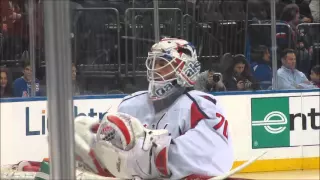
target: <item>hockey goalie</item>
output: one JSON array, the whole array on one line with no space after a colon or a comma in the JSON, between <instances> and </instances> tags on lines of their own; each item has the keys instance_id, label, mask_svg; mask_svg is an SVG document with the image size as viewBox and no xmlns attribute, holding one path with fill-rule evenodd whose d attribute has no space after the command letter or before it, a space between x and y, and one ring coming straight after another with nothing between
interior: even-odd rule
<instances>
[{"instance_id":1,"label":"hockey goalie","mask_svg":"<svg viewBox=\"0 0 320 180\"><path fill-rule=\"evenodd\" d=\"M228 133L228 122L219 101L212 95L192 89L200 70L200 64L197 59L196 50L192 44L182 39L164 39L153 45L146 61L147 73L149 84L148 91L137 92L124 98L118 108L118 113L106 114L98 126L99 120L88 117L79 117L75 119L76 143L77 155L81 157L82 161L100 175L107 175L111 173L114 177L129 179L136 177L143 179L165 178L174 179L206 179L227 173L232 167L234 159L232 141Z\"/></svg>"},{"instance_id":2,"label":"hockey goalie","mask_svg":"<svg viewBox=\"0 0 320 180\"><path fill-rule=\"evenodd\" d=\"M105 177L113 177L125 179L206 179L225 174L231 170L234 160L232 139L228 133L228 122L221 104L213 95L193 90L193 86L200 71L200 64L197 59L195 47L190 43L182 39L166 38L153 45L146 61L147 73L149 84L148 91L142 91L134 93L124 98L120 104L116 113L107 113L102 120L84 116L76 117L75 122L75 149L77 158L96 174Z\"/></svg>"}]
</instances>

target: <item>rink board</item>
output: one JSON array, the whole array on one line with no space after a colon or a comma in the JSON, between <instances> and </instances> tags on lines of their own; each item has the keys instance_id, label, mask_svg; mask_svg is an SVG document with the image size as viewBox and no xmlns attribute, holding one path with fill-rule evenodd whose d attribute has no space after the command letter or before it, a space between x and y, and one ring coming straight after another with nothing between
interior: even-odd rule
<instances>
[{"instance_id":1,"label":"rink board","mask_svg":"<svg viewBox=\"0 0 320 180\"><path fill-rule=\"evenodd\" d=\"M236 161L234 165L236 167L252 157L257 155L263 151L268 150L267 154L247 168L242 172L253 172L283 170L319 169L319 154L320 150L319 146L320 118L319 102L320 94L319 90L313 90L301 92L297 91L272 93L268 91L252 93L247 92L237 93L218 93L216 99L221 102L225 108L230 126L230 134L233 139ZM47 121L46 98L34 98L24 99L20 98L18 99L3 99L0 104L1 112L1 165L15 163L21 160L40 160L48 156L47 137ZM110 96L85 96L75 97L74 106L74 111L75 115L85 114L86 115L99 117L108 110L111 112L116 110L118 105L121 101L122 95L112 95Z\"/></svg>"}]
</instances>

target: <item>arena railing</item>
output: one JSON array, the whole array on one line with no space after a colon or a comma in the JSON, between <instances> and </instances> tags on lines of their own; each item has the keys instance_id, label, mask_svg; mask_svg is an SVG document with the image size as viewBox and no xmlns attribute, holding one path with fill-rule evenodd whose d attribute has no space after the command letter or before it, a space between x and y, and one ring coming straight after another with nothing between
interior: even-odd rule
<instances>
[{"instance_id":1,"label":"arena railing","mask_svg":"<svg viewBox=\"0 0 320 180\"><path fill-rule=\"evenodd\" d=\"M209 25L208 31L222 43L223 53L242 54L245 52L245 41L247 28L248 8L248 2L239 0L223 1L208 1L200 1L197 5L199 13L199 17L194 18L200 23L204 23Z\"/></svg>"},{"instance_id":2,"label":"arena railing","mask_svg":"<svg viewBox=\"0 0 320 180\"><path fill-rule=\"evenodd\" d=\"M259 46L260 45L264 45L270 48L271 48L271 23L269 22L266 22L262 23L253 23L249 25L248 26L247 38L248 37L246 48L248 49L246 51L247 59L250 63L251 61L251 52L254 48ZM279 52L284 49L289 48L294 48L294 41L292 38L293 36L292 31L289 25L285 23L281 22L277 22L276 25L277 30L276 31L277 35L276 40L277 38L277 51Z\"/></svg>"},{"instance_id":3,"label":"arena railing","mask_svg":"<svg viewBox=\"0 0 320 180\"><path fill-rule=\"evenodd\" d=\"M89 75L108 76L113 76L116 74L121 74L121 44L120 40L121 32L120 18L119 11L115 8L102 7L100 8L78 8L74 10L74 12L80 14L75 24L74 31L73 47L74 62L78 65L78 69L82 75L91 76Z\"/></svg>"},{"instance_id":4,"label":"arena railing","mask_svg":"<svg viewBox=\"0 0 320 180\"><path fill-rule=\"evenodd\" d=\"M195 20L191 15L187 14L186 13L183 17L183 22L185 26L185 29L183 34L183 38L188 40L193 39L192 43L196 46L199 60L202 64L203 67L207 67L208 68L212 67L213 62L214 63L218 63L219 58L221 57L223 53L223 49L222 44L216 37L209 32L210 27L211 28L208 24L204 23L200 23ZM192 28L191 33L192 31L191 35L189 30L190 26ZM193 37L197 35L197 38Z\"/></svg>"},{"instance_id":5,"label":"arena railing","mask_svg":"<svg viewBox=\"0 0 320 180\"><path fill-rule=\"evenodd\" d=\"M153 16L153 8L128 8L125 12L125 36L121 38L125 39L125 75L128 76L145 76L145 62L147 54L149 50L154 42L154 35L153 31L154 27ZM180 35L182 34L181 25L182 27L182 13L181 9L177 8L159 8L160 28L160 34L163 36L171 36L169 37ZM129 40L131 40L131 50L129 50L130 44ZM129 31L131 28L131 32Z\"/></svg>"}]
</instances>

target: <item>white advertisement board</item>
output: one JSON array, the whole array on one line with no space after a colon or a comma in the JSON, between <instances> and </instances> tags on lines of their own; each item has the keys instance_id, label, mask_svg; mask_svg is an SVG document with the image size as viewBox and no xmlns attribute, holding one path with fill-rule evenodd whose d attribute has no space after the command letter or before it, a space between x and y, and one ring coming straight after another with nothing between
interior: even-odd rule
<instances>
[{"instance_id":1,"label":"white advertisement board","mask_svg":"<svg viewBox=\"0 0 320 180\"><path fill-rule=\"evenodd\" d=\"M320 127L320 123L319 96L289 96L279 97L257 98L251 98L252 132L252 148L266 148L283 147L306 146L319 145L320 138L314 138L319 137Z\"/></svg>"},{"instance_id":2,"label":"white advertisement board","mask_svg":"<svg viewBox=\"0 0 320 180\"><path fill-rule=\"evenodd\" d=\"M309 93L293 93L271 94L237 95L225 95L216 97L224 106L230 126L230 134L233 138L235 156L237 161L244 161L265 150L269 152L261 159L279 159L309 157L319 157L319 141L320 125L319 92L311 92ZM0 103L1 109L1 165L13 163L23 160L42 160L44 157L48 157L47 130L47 118L46 101L28 101L26 102L10 102ZM122 99L103 99L86 99L74 101L74 109L75 115L85 115L98 117L107 111L114 112Z\"/></svg>"},{"instance_id":3,"label":"white advertisement board","mask_svg":"<svg viewBox=\"0 0 320 180\"><path fill-rule=\"evenodd\" d=\"M1 165L13 163L23 160L41 160L45 157L48 157L47 128L48 123L46 105L47 101L34 101L29 102L25 102L0 103L1 113ZM93 117L101 117L103 113L109 110L109 112L116 111L118 105L121 101L121 99L89 99L85 100L74 100L74 110L75 116L81 115L85 115Z\"/></svg>"}]
</instances>

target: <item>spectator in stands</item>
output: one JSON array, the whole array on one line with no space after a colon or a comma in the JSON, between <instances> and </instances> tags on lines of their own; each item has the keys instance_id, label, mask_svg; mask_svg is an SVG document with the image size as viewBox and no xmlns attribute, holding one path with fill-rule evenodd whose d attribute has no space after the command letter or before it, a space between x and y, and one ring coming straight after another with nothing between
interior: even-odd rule
<instances>
[{"instance_id":1,"label":"spectator in stands","mask_svg":"<svg viewBox=\"0 0 320 180\"><path fill-rule=\"evenodd\" d=\"M299 17L300 19L300 14L298 5L294 4L289 4L285 6L281 14L280 19L280 20L284 21L289 24L294 32L296 31L296 27L299 23L300 22Z\"/></svg>"},{"instance_id":2,"label":"spectator in stands","mask_svg":"<svg viewBox=\"0 0 320 180\"><path fill-rule=\"evenodd\" d=\"M24 28L26 28L26 24L23 17L22 13L22 9L25 1L19 0L1 0L0 9L0 13L2 24L2 31L4 35L3 50L3 58L8 60L12 60L18 58L22 53L24 51L27 49L28 44L27 40L28 36L28 31Z\"/></svg>"},{"instance_id":3,"label":"spectator in stands","mask_svg":"<svg viewBox=\"0 0 320 180\"><path fill-rule=\"evenodd\" d=\"M309 5L310 4L310 0L299 0L302 2L295 2L298 4L300 12L300 20L301 18L300 22L303 23L312 23L313 21L313 19Z\"/></svg>"},{"instance_id":4,"label":"spectator in stands","mask_svg":"<svg viewBox=\"0 0 320 180\"><path fill-rule=\"evenodd\" d=\"M304 23L310 23L314 20L313 19L309 5L310 4L310 0L280 0L279 4L276 5L279 6L283 6L282 8L282 12L285 6L291 4L295 4L299 7L300 19L300 23L306 22ZM276 8L278 8L277 6Z\"/></svg>"},{"instance_id":5,"label":"spectator in stands","mask_svg":"<svg viewBox=\"0 0 320 180\"><path fill-rule=\"evenodd\" d=\"M12 97L12 92L11 77L8 69L6 68L1 67L0 70L0 98L3 98Z\"/></svg>"},{"instance_id":6,"label":"spectator in stands","mask_svg":"<svg viewBox=\"0 0 320 180\"><path fill-rule=\"evenodd\" d=\"M318 65L314 66L311 70L310 79L311 77L311 82L316 86L319 88L320 88L320 65Z\"/></svg>"},{"instance_id":7,"label":"spectator in stands","mask_svg":"<svg viewBox=\"0 0 320 180\"><path fill-rule=\"evenodd\" d=\"M310 4L309 5L313 19L313 22L316 23L320 23L320 7L319 9L320 5L320 0L311 0Z\"/></svg>"},{"instance_id":8,"label":"spectator in stands","mask_svg":"<svg viewBox=\"0 0 320 180\"><path fill-rule=\"evenodd\" d=\"M282 11L280 15L280 21L284 22L282 23L287 23L289 26L290 27L288 33L286 29L277 27L277 36L276 34L277 39L277 43L278 49L280 49L282 50L289 47L293 49L297 48L295 43L296 41L297 28L296 28L300 21L299 18L300 14L299 13L299 7L295 4L288 4L286 5L284 4L288 2L286 2L282 4L285 5ZM292 34L291 35L291 36L288 35ZM290 34L289 32L290 30Z\"/></svg>"},{"instance_id":9,"label":"spectator in stands","mask_svg":"<svg viewBox=\"0 0 320 180\"><path fill-rule=\"evenodd\" d=\"M224 83L228 91L234 91L251 90L255 90L259 89L259 85L256 82L251 74L250 70L250 66L248 65L244 55L240 54L233 57L233 61L232 64L223 75L224 79Z\"/></svg>"},{"instance_id":10,"label":"spectator in stands","mask_svg":"<svg viewBox=\"0 0 320 180\"><path fill-rule=\"evenodd\" d=\"M4 25L2 30L5 31L7 31L8 24L12 23L17 20L19 20L22 16L20 12L19 14L20 9L18 5L16 3L9 0L1 0L0 5L0 19L3 25Z\"/></svg>"},{"instance_id":11,"label":"spectator in stands","mask_svg":"<svg viewBox=\"0 0 320 180\"><path fill-rule=\"evenodd\" d=\"M292 36L292 42L297 42L297 44L292 44L288 47L290 47L293 49L297 48L297 52L299 63L299 67L297 67L305 73L308 73L311 67L310 65L312 60L312 56L313 48L309 42L307 36L303 36L303 30L300 30L300 34L298 31L297 27L300 22L301 24L300 17L300 13L299 6L296 4L288 4L284 9L281 16L281 20L286 21L284 22L288 23L291 28ZM310 22L308 20L304 19L306 22Z\"/></svg>"},{"instance_id":12,"label":"spectator in stands","mask_svg":"<svg viewBox=\"0 0 320 180\"><path fill-rule=\"evenodd\" d=\"M32 71L33 71L29 62L26 62L23 67L23 76L15 80L13 84L14 94L15 97L30 97L31 95L31 87L32 75ZM40 96L42 94L40 93L39 80L37 79L36 78L35 83L36 96Z\"/></svg>"},{"instance_id":13,"label":"spectator in stands","mask_svg":"<svg viewBox=\"0 0 320 180\"><path fill-rule=\"evenodd\" d=\"M311 36L310 38L310 29L305 26L301 26L299 29L297 38L298 46L297 44L298 50L299 56L298 56L300 61L297 64L297 68L301 71L306 74L309 74L312 65L313 49L313 41ZM298 4L300 12L301 19L300 23L312 23L313 21L313 17L309 6L310 2L310 0L300 0L296 2Z\"/></svg>"},{"instance_id":14,"label":"spectator in stands","mask_svg":"<svg viewBox=\"0 0 320 180\"><path fill-rule=\"evenodd\" d=\"M277 70L277 76L278 80L277 81L278 89L306 89L315 88L315 86L306 78L305 74L300 71L296 69L296 58L295 51L291 49L286 49L282 52L281 56L282 66L281 68Z\"/></svg>"},{"instance_id":15,"label":"spectator in stands","mask_svg":"<svg viewBox=\"0 0 320 180\"><path fill-rule=\"evenodd\" d=\"M197 79L194 89L205 92L213 92L222 91L226 91L226 88L223 83L222 75L219 73L217 73L212 70L208 70L201 73L200 74Z\"/></svg>"},{"instance_id":16,"label":"spectator in stands","mask_svg":"<svg viewBox=\"0 0 320 180\"><path fill-rule=\"evenodd\" d=\"M265 45L260 45L257 49L253 50L252 54L252 58L253 62L251 65L251 69L256 80L260 82L259 83L262 89L267 89L271 86L272 82L272 73L271 62L270 53L268 47L264 46Z\"/></svg>"},{"instance_id":17,"label":"spectator in stands","mask_svg":"<svg viewBox=\"0 0 320 180\"><path fill-rule=\"evenodd\" d=\"M298 56L299 60L297 64L297 69L298 69L304 73L307 74L310 72L312 62L313 52L313 40L311 34L312 36L312 31L310 31L310 29L305 26L301 26L298 31L299 33L297 39L298 45L297 43L297 48Z\"/></svg>"}]
</instances>

